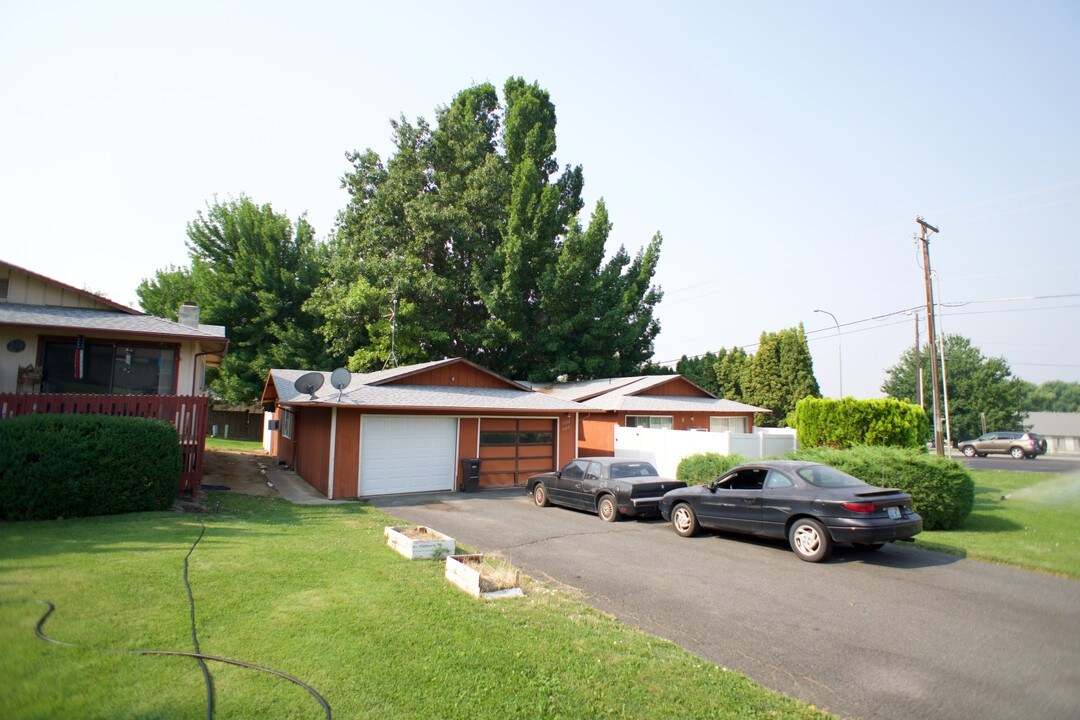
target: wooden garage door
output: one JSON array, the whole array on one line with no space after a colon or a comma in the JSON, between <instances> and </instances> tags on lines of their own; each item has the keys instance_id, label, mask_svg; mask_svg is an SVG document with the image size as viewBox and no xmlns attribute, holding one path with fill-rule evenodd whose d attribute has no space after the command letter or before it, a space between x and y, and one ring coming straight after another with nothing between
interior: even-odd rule
<instances>
[{"instance_id":1,"label":"wooden garage door","mask_svg":"<svg viewBox=\"0 0 1080 720\"><path fill-rule=\"evenodd\" d=\"M456 435L457 419L441 417L382 416L363 415L361 422L361 442L359 495L364 497L383 494L421 492L453 489L455 477Z\"/></svg>"},{"instance_id":2,"label":"wooden garage door","mask_svg":"<svg viewBox=\"0 0 1080 720\"><path fill-rule=\"evenodd\" d=\"M537 419L480 419L479 455L482 460L480 481L482 486L523 485L530 475L555 469L555 420Z\"/></svg>"}]
</instances>

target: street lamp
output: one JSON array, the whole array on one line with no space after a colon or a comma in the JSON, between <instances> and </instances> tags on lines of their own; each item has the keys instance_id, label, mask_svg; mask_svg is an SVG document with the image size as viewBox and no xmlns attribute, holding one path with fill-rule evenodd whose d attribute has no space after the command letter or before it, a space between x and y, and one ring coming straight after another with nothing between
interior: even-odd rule
<instances>
[{"instance_id":1,"label":"street lamp","mask_svg":"<svg viewBox=\"0 0 1080 720\"><path fill-rule=\"evenodd\" d=\"M842 382L842 344L840 327L837 318L829 311L819 309L815 309L814 313L821 313L829 315L833 320L836 326L838 341L838 356L839 374L840 400L844 397Z\"/></svg>"}]
</instances>

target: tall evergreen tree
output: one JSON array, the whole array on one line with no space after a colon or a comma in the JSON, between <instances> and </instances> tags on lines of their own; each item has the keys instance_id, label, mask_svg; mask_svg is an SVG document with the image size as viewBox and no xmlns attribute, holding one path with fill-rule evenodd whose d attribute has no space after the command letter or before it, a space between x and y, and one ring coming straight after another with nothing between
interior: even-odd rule
<instances>
[{"instance_id":1,"label":"tall evergreen tree","mask_svg":"<svg viewBox=\"0 0 1080 720\"><path fill-rule=\"evenodd\" d=\"M767 427L787 427L787 415L794 409L796 403L804 397L820 397L819 386L813 374L812 361L803 326L801 325L775 333L762 333L758 349L745 367L743 378L744 402L773 410L772 414L757 414L755 424Z\"/></svg>"},{"instance_id":2,"label":"tall evergreen tree","mask_svg":"<svg viewBox=\"0 0 1080 720\"><path fill-rule=\"evenodd\" d=\"M491 84L477 85L458 94L449 106L439 109L434 129L421 118L414 125L402 119L394 123L395 152L385 165L373 151L350 154L353 169L343 180L351 200L340 216L327 281L317 290L308 306L323 317L322 331L333 349L349 356L352 369L380 368L390 356L392 303L397 302L394 356L403 364L458 354L512 377L544 381L565 374L574 379L632 372L648 362L659 327L652 313L662 294L651 283L659 257L659 235L632 259L621 247L604 263L604 250L611 227L603 201L599 202L586 229L580 225L582 168L561 168L555 158L555 110L547 91L516 77L505 83L503 109Z\"/></svg>"},{"instance_id":3,"label":"tall evergreen tree","mask_svg":"<svg viewBox=\"0 0 1080 720\"><path fill-rule=\"evenodd\" d=\"M675 369L681 375L697 385L719 397L725 397L720 389L717 376L716 367L718 355L710 351L703 355L691 358L683 355L677 363ZM726 352L723 348L720 352Z\"/></svg>"}]
</instances>

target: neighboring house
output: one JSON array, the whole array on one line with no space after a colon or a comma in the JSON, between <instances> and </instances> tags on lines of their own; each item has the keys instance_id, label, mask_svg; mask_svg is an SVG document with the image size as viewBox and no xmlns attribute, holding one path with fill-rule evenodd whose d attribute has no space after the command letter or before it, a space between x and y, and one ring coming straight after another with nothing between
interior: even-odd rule
<instances>
[{"instance_id":1,"label":"neighboring house","mask_svg":"<svg viewBox=\"0 0 1080 720\"><path fill-rule=\"evenodd\" d=\"M753 432L753 414L771 410L719 398L680 375L647 375L564 383L532 384L535 389L545 394L579 403L581 407L578 451L579 456L614 455L614 430L616 426L661 429L746 433Z\"/></svg>"},{"instance_id":2,"label":"neighboring house","mask_svg":"<svg viewBox=\"0 0 1080 720\"><path fill-rule=\"evenodd\" d=\"M324 383L312 396L297 389L296 383L306 372L299 370L271 370L261 401L274 412L263 446L317 490L330 498L365 497L387 494L453 490L462 487L462 459L480 458L480 487L522 486L530 475L557 469L578 455L613 455L615 424L683 429L750 431L757 407L718 399L680 376L648 376L537 386L511 381L459 357L375 372L351 374L348 386L340 391L330 386L330 373L320 373Z\"/></svg>"},{"instance_id":3,"label":"neighboring house","mask_svg":"<svg viewBox=\"0 0 1080 720\"><path fill-rule=\"evenodd\" d=\"M198 324L199 309L192 304L180 307L180 323L158 318L0 260L0 418L29 413L72 412L135 415L165 419L177 426L185 453L185 466L180 489L198 491L206 423L205 368L219 364L229 344L223 327Z\"/></svg>"},{"instance_id":4,"label":"neighboring house","mask_svg":"<svg viewBox=\"0 0 1080 720\"><path fill-rule=\"evenodd\" d=\"M1024 426L1047 440L1047 453L1080 453L1080 413L1052 412L1029 412Z\"/></svg>"},{"instance_id":5,"label":"neighboring house","mask_svg":"<svg viewBox=\"0 0 1080 720\"><path fill-rule=\"evenodd\" d=\"M529 475L559 467L575 457L577 404L536 392L458 357L368 373L352 373L348 386L340 391L331 386L329 373L322 373L324 384L312 395L300 392L295 385L303 370L271 370L261 400L274 410L274 426L268 430L270 453L294 468L300 477L329 498L367 497L384 494L455 490L462 486L461 459L481 458L480 484L487 487L521 485Z\"/></svg>"}]
</instances>

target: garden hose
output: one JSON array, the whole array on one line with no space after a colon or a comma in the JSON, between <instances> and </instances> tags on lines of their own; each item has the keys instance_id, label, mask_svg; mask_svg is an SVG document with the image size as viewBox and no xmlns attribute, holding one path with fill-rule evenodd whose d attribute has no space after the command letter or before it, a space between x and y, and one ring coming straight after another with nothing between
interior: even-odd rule
<instances>
[{"instance_id":1,"label":"garden hose","mask_svg":"<svg viewBox=\"0 0 1080 720\"><path fill-rule=\"evenodd\" d=\"M136 655L189 657L197 660L202 671L207 690L207 719L212 720L215 706L213 680L205 661L217 662L262 672L281 678L301 687L319 702L325 713L326 720L332 720L331 708L323 696L311 686L299 679L277 670L232 659L202 653L197 638L194 600L188 576L189 558L205 533L206 528L200 517L201 532L185 556L183 577L188 596L194 652L159 650L118 650L106 648L97 650L104 653ZM37 637L48 643L68 647L78 647L77 645L52 638L44 633L43 628L50 615L57 609L55 604L49 600L29 599L2 601L2 604L37 604L46 605L47 609L37 622L34 629Z\"/></svg>"}]
</instances>

